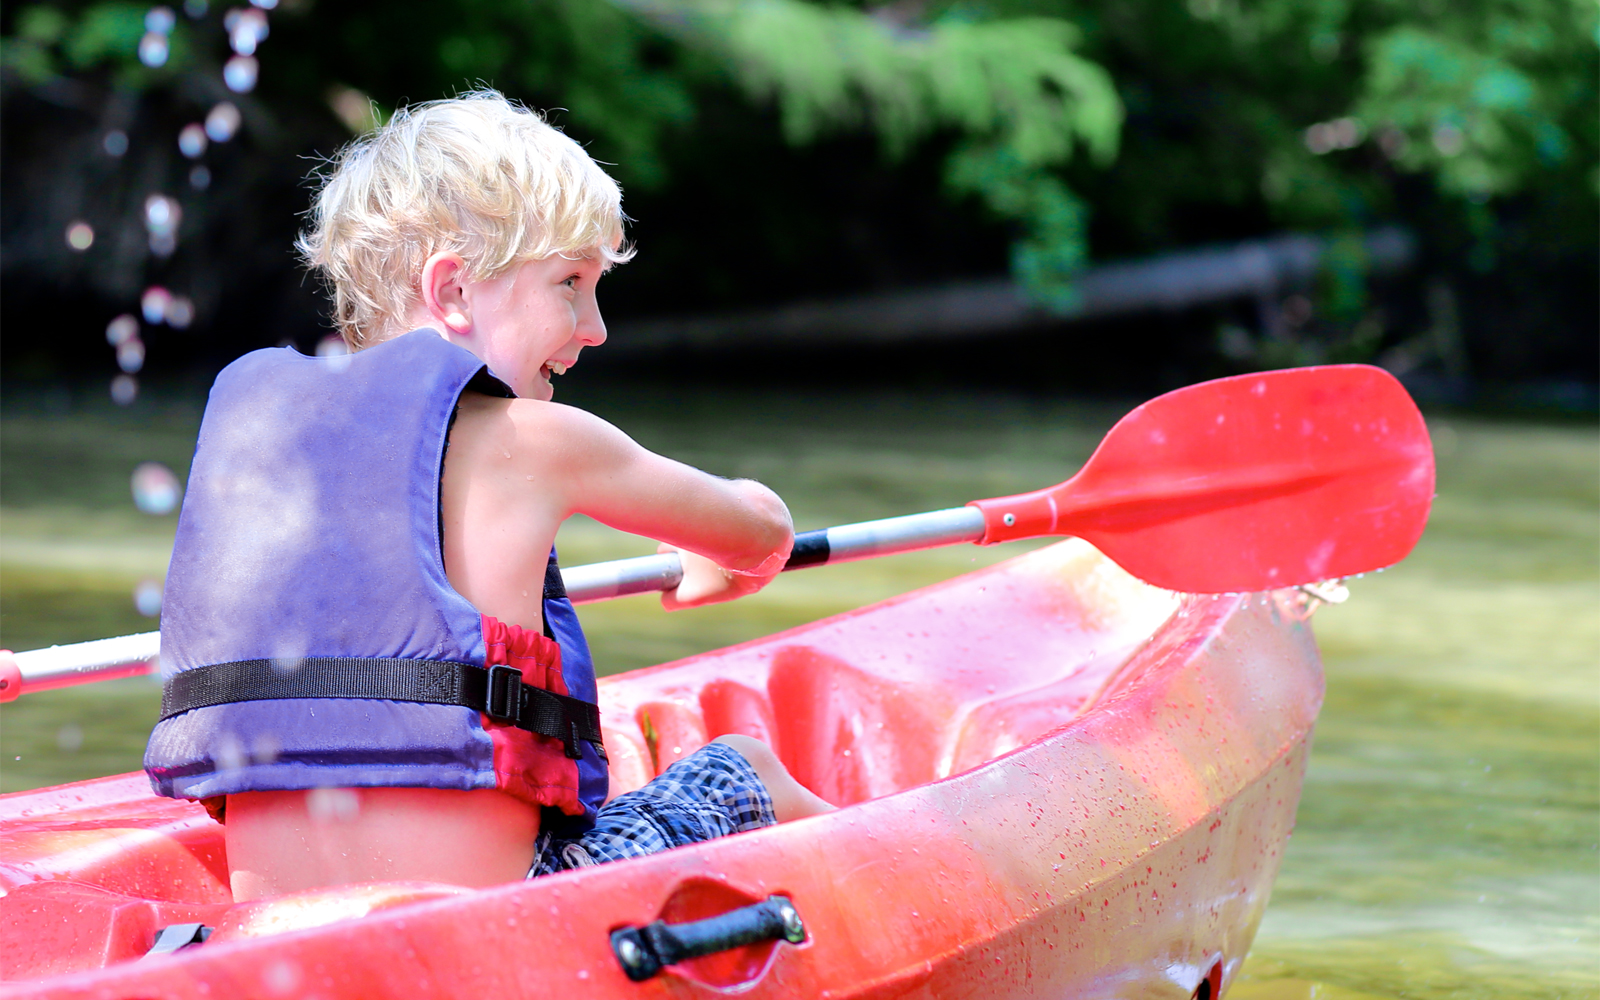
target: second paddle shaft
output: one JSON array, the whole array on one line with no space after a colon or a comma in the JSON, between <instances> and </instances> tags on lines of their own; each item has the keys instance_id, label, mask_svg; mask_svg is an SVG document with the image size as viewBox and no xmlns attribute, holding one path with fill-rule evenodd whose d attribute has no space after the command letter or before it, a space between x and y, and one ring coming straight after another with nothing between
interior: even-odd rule
<instances>
[{"instance_id":1,"label":"second paddle shaft","mask_svg":"<svg viewBox=\"0 0 1600 1000\"><path fill-rule=\"evenodd\" d=\"M793 550L783 571L982 540L986 533L983 511L968 506L797 533ZM681 562L675 552L568 568L562 572L567 594L575 605L641 593L669 590L677 586L682 580Z\"/></svg>"},{"instance_id":2,"label":"second paddle shaft","mask_svg":"<svg viewBox=\"0 0 1600 1000\"><path fill-rule=\"evenodd\" d=\"M786 570L980 540L985 534L983 514L972 506L809 531L798 535ZM160 633L148 633L22 652L0 658L0 702L10 701L23 693L150 673L159 659ZM676 552L566 568L563 572L564 585L573 603L586 603L676 587L683 576Z\"/></svg>"}]
</instances>

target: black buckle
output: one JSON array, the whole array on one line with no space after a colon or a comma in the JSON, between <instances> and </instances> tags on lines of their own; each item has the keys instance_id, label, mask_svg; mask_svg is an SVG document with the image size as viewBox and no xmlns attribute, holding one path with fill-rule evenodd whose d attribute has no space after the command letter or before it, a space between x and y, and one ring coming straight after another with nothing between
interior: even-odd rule
<instances>
[{"instance_id":1,"label":"black buckle","mask_svg":"<svg viewBox=\"0 0 1600 1000\"><path fill-rule=\"evenodd\" d=\"M516 724L520 718L522 702L522 671L500 663L489 668L484 712L493 720L501 723Z\"/></svg>"}]
</instances>

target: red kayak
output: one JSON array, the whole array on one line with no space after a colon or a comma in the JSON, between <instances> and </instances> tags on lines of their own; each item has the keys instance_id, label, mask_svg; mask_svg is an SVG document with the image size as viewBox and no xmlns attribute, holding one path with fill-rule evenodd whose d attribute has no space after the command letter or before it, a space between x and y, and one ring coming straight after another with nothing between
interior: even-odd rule
<instances>
[{"instance_id":1,"label":"red kayak","mask_svg":"<svg viewBox=\"0 0 1600 1000\"><path fill-rule=\"evenodd\" d=\"M362 885L232 906L220 827L198 805L154 797L138 773L0 797L0 995L119 998L317 997L332 998L694 997L738 991L753 997L1217 997L1241 966L1262 914L1290 832L1324 682L1306 618L1314 600L1298 589L1234 595L1179 596L1138 582L1083 542L1068 541L906 596L739 646L602 681L601 699L615 792L629 790L719 733L747 733L770 741L801 782L843 808L834 813L645 858L479 891L417 883Z\"/></svg>"}]
</instances>

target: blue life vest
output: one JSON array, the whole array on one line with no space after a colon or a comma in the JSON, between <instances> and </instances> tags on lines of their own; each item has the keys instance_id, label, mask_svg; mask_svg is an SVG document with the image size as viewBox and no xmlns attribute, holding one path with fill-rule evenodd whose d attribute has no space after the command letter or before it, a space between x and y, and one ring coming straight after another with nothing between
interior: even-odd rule
<instances>
[{"instance_id":1,"label":"blue life vest","mask_svg":"<svg viewBox=\"0 0 1600 1000\"><path fill-rule=\"evenodd\" d=\"M595 674L586 642L551 552L543 604L547 638L522 634L549 647L552 696L505 667L505 635L524 631L486 618L452 587L446 577L441 544L440 474L455 407L464 390L512 396L476 357L429 330L418 330L349 356L319 358L284 349L257 350L232 363L218 377L208 399L167 576L161 625L164 712L146 747L145 768L158 794L197 800L250 791L346 786L503 790L570 817L569 828L586 826L606 797L609 778L598 732ZM497 724L518 705L523 707L523 729ZM545 727L528 732L527 716L541 713Z\"/></svg>"}]
</instances>

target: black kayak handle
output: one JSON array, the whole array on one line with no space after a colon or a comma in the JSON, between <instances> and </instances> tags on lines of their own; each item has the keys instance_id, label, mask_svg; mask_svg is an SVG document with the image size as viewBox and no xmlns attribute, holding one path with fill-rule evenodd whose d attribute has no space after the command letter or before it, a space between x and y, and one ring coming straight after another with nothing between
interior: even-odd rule
<instances>
[{"instance_id":1,"label":"black kayak handle","mask_svg":"<svg viewBox=\"0 0 1600 1000\"><path fill-rule=\"evenodd\" d=\"M659 920L642 927L626 927L613 931L610 937L612 948L625 974L634 982L645 981L658 974L664 966L758 942L781 939L797 945L806 939L803 922L789 897L774 895L760 902L699 921L671 924Z\"/></svg>"}]
</instances>

